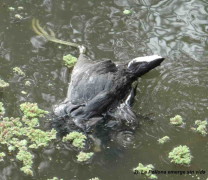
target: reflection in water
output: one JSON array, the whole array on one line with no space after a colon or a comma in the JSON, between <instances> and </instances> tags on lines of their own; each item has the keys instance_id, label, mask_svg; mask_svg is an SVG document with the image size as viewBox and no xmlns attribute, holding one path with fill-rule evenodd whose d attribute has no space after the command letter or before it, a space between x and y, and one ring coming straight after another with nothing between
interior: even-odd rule
<instances>
[{"instance_id":1,"label":"reflection in water","mask_svg":"<svg viewBox=\"0 0 208 180\"><path fill-rule=\"evenodd\" d=\"M89 55L95 60L101 60L105 58L120 61L126 61L139 56L158 54L166 57L166 61L163 65L139 80L138 94L134 109L139 114L150 116L153 121L141 119L139 129L133 134L125 130L105 134L101 128L98 136L101 140L101 150L95 157L92 164L87 167L76 163L76 154L63 148L59 148L47 155L41 152L36 153L36 161L34 167L35 179L44 179L55 176L62 177L66 179L78 179L83 180L98 176L102 179L116 179L123 180L136 178L130 170L140 162L148 164L153 163L159 170L178 170L178 167L172 166L167 157L168 152L176 145L183 144L189 145L194 159L191 167L183 168L192 170L207 169L207 152L208 146L207 137L203 138L189 131L195 120L199 119L203 120L207 119L208 110L207 89L208 63L207 59L208 53L208 6L207 1L203 0L114 0L110 1L96 0L84 0L71 1L67 0L21 1L3 0L0 4L0 77L10 83L10 89L6 92L0 94L0 100L6 104L8 116L20 116L19 104L24 101L36 102L44 109L51 110L52 105L65 98L68 84L67 70L63 66L61 60L63 56L69 53L77 55L76 50L67 47L54 45L46 42L32 32L30 18L35 17L55 31L59 39L68 40L87 46ZM19 170L19 162L10 163L10 156L0 166L0 179L30 180L30 177L25 177ZM182 129L169 126L169 118L180 113L187 125ZM17 66L25 70L26 77L22 78L16 77L12 72L12 68ZM167 134L171 139L169 143L163 146L157 145L157 139ZM159 179L184 180L184 176L160 176ZM130 9L134 11L131 15L125 15L121 12L125 9ZM23 21L14 19L15 14L23 15ZM33 82L29 88L24 86L26 80ZM11 5L16 9L12 12L8 10ZM18 10L17 6L23 6L24 10ZM21 91L27 91L27 95L21 94ZM202 180L208 177L200 176ZM38 167L45 170L39 170Z\"/></svg>"}]
</instances>

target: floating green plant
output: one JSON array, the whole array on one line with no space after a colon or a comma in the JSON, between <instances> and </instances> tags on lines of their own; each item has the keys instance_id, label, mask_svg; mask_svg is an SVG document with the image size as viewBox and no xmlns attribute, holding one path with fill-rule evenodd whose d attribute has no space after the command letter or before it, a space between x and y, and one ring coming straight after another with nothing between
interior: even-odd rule
<instances>
[{"instance_id":1,"label":"floating green plant","mask_svg":"<svg viewBox=\"0 0 208 180\"><path fill-rule=\"evenodd\" d=\"M14 16L15 18L20 20L24 18L19 14L15 14Z\"/></svg>"},{"instance_id":2,"label":"floating green plant","mask_svg":"<svg viewBox=\"0 0 208 180\"><path fill-rule=\"evenodd\" d=\"M34 156L29 152L26 146L23 147L25 148L20 149L16 156L16 157L18 160L23 162L23 166L20 170L24 172L25 174L29 175L33 175L32 167L33 161Z\"/></svg>"},{"instance_id":3,"label":"floating green plant","mask_svg":"<svg viewBox=\"0 0 208 180\"><path fill-rule=\"evenodd\" d=\"M5 88L9 86L9 83L5 82L4 80L0 79L0 89L1 89Z\"/></svg>"},{"instance_id":4,"label":"floating green plant","mask_svg":"<svg viewBox=\"0 0 208 180\"><path fill-rule=\"evenodd\" d=\"M153 174L152 173L152 172L154 168L155 167L151 164L147 165L146 166L141 163L139 163L137 167L132 170L135 172L137 172L141 174L146 176L147 178L152 179L157 179L157 176Z\"/></svg>"},{"instance_id":5,"label":"floating green plant","mask_svg":"<svg viewBox=\"0 0 208 180\"><path fill-rule=\"evenodd\" d=\"M183 120L181 116L179 115L174 116L176 117L170 118L170 123L174 125L182 125L183 124Z\"/></svg>"},{"instance_id":6,"label":"floating green plant","mask_svg":"<svg viewBox=\"0 0 208 180\"><path fill-rule=\"evenodd\" d=\"M69 68L73 67L76 63L77 62L77 58L71 55L71 54L67 54L69 55L63 56L63 60L66 66Z\"/></svg>"},{"instance_id":7,"label":"floating green plant","mask_svg":"<svg viewBox=\"0 0 208 180\"><path fill-rule=\"evenodd\" d=\"M49 180L62 180L64 179L60 179L56 177L54 177L50 179L46 179Z\"/></svg>"},{"instance_id":8,"label":"floating green plant","mask_svg":"<svg viewBox=\"0 0 208 180\"><path fill-rule=\"evenodd\" d=\"M23 112L25 116L29 118L38 117L43 117L46 113L47 115L48 111L44 111L44 110L38 108L37 103L33 103L27 102L22 104L21 103L20 108Z\"/></svg>"},{"instance_id":9,"label":"floating green plant","mask_svg":"<svg viewBox=\"0 0 208 180\"><path fill-rule=\"evenodd\" d=\"M168 157L172 160L170 161L176 164L183 165L190 165L192 158L193 158L190 152L190 150L188 146L184 145L185 146L179 145L181 146L176 147L170 152Z\"/></svg>"},{"instance_id":10,"label":"floating green plant","mask_svg":"<svg viewBox=\"0 0 208 180\"><path fill-rule=\"evenodd\" d=\"M25 84L25 86L30 86L31 84L31 82L30 81L26 81Z\"/></svg>"},{"instance_id":11,"label":"floating green plant","mask_svg":"<svg viewBox=\"0 0 208 180\"><path fill-rule=\"evenodd\" d=\"M163 144L169 141L170 139L170 137L166 136L163 137L157 140L159 144Z\"/></svg>"},{"instance_id":12,"label":"floating green plant","mask_svg":"<svg viewBox=\"0 0 208 180\"><path fill-rule=\"evenodd\" d=\"M22 69L18 67L14 67L13 70L13 72L18 74L19 75L25 76L25 74L22 70ZM16 16L16 15L15 14L15 16Z\"/></svg>"},{"instance_id":13,"label":"floating green plant","mask_svg":"<svg viewBox=\"0 0 208 180\"><path fill-rule=\"evenodd\" d=\"M2 102L0 102L0 118L2 115L3 117L5 113L5 109Z\"/></svg>"},{"instance_id":14,"label":"floating green plant","mask_svg":"<svg viewBox=\"0 0 208 180\"><path fill-rule=\"evenodd\" d=\"M27 137L29 138L32 143L33 141L33 144L28 147L32 148L36 148L35 149L39 147L44 147L48 146L49 142L54 139L56 139L56 132L53 128L51 131L46 132L39 129L28 129Z\"/></svg>"},{"instance_id":15,"label":"floating green plant","mask_svg":"<svg viewBox=\"0 0 208 180\"><path fill-rule=\"evenodd\" d=\"M127 9L126 8L123 12L123 14L127 15L132 14L132 11Z\"/></svg>"},{"instance_id":16,"label":"floating green plant","mask_svg":"<svg viewBox=\"0 0 208 180\"><path fill-rule=\"evenodd\" d=\"M14 11L16 9L13 7L8 7L9 11Z\"/></svg>"},{"instance_id":17,"label":"floating green plant","mask_svg":"<svg viewBox=\"0 0 208 180\"><path fill-rule=\"evenodd\" d=\"M84 148L85 144L85 140L88 138L82 133L78 132L75 131L70 133L64 137L63 136L63 140L62 138L63 142L70 141L72 141L72 145L78 148Z\"/></svg>"},{"instance_id":18,"label":"floating green plant","mask_svg":"<svg viewBox=\"0 0 208 180\"><path fill-rule=\"evenodd\" d=\"M3 161L3 158L7 155L3 152L1 152L0 155L0 161Z\"/></svg>"},{"instance_id":19,"label":"floating green plant","mask_svg":"<svg viewBox=\"0 0 208 180\"><path fill-rule=\"evenodd\" d=\"M24 172L25 174L29 175L33 175L32 167L33 161L33 157L34 157L31 151L32 149L42 147L46 147L51 141L51 140L56 138L56 132L53 128L51 131L45 131L36 128L39 126L39 122L38 117L41 117L48 112L38 108L37 104L28 103L24 103L20 105L21 106L21 110L24 112L24 116L21 118L5 117L1 117L0 115L0 144L6 146L9 152L17 152L16 158L23 163L23 167L20 170Z\"/></svg>"},{"instance_id":20,"label":"floating green plant","mask_svg":"<svg viewBox=\"0 0 208 180\"><path fill-rule=\"evenodd\" d=\"M25 7L20 6L16 8L19 10L23 10L24 8Z\"/></svg>"},{"instance_id":21,"label":"floating green plant","mask_svg":"<svg viewBox=\"0 0 208 180\"><path fill-rule=\"evenodd\" d=\"M206 120L202 121L201 120L197 120L196 119L195 124L197 127L196 128L192 128L193 131L194 129L194 131L199 133L203 136L206 136L208 134L207 131L207 121Z\"/></svg>"},{"instance_id":22,"label":"floating green plant","mask_svg":"<svg viewBox=\"0 0 208 180\"><path fill-rule=\"evenodd\" d=\"M93 177L95 178L88 179L91 180L101 180L97 177Z\"/></svg>"},{"instance_id":23,"label":"floating green plant","mask_svg":"<svg viewBox=\"0 0 208 180\"><path fill-rule=\"evenodd\" d=\"M77 161L80 162L84 162L89 160L94 154L93 152L88 152L90 153L82 152L83 151L79 152L79 154L77 156Z\"/></svg>"},{"instance_id":24,"label":"floating green plant","mask_svg":"<svg viewBox=\"0 0 208 180\"><path fill-rule=\"evenodd\" d=\"M22 94L26 95L28 93L25 91L21 91Z\"/></svg>"}]
</instances>

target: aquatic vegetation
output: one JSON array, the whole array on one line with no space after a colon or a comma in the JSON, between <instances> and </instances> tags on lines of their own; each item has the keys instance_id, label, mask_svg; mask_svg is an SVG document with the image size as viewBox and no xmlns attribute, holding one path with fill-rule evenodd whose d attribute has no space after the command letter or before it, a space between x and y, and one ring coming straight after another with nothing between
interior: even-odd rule
<instances>
[{"instance_id":1,"label":"aquatic vegetation","mask_svg":"<svg viewBox=\"0 0 208 180\"><path fill-rule=\"evenodd\" d=\"M48 111L44 111L44 110L38 108L37 103L33 103L27 102L22 104L21 103L20 108L23 112L25 116L29 118L38 117L43 117L46 113L47 115Z\"/></svg>"},{"instance_id":2,"label":"aquatic vegetation","mask_svg":"<svg viewBox=\"0 0 208 180\"><path fill-rule=\"evenodd\" d=\"M70 141L72 141L72 145L78 148L84 148L85 144L85 140L88 138L82 133L78 132L75 131L70 133L64 137L63 136L63 140L62 138L63 142Z\"/></svg>"},{"instance_id":3,"label":"aquatic vegetation","mask_svg":"<svg viewBox=\"0 0 208 180\"><path fill-rule=\"evenodd\" d=\"M13 70L14 73L17 73L19 75L25 76L25 73L22 70L21 68L18 67L14 67ZM16 15L15 15L16 16ZM16 18L17 18L17 17Z\"/></svg>"},{"instance_id":4,"label":"aquatic vegetation","mask_svg":"<svg viewBox=\"0 0 208 180\"><path fill-rule=\"evenodd\" d=\"M176 117L170 118L170 123L174 125L182 125L183 124L183 120L181 116L179 115L174 116Z\"/></svg>"},{"instance_id":5,"label":"aquatic vegetation","mask_svg":"<svg viewBox=\"0 0 208 180\"><path fill-rule=\"evenodd\" d=\"M49 180L62 180L64 179L60 179L56 177L51 178L53 179L46 179Z\"/></svg>"},{"instance_id":6,"label":"aquatic vegetation","mask_svg":"<svg viewBox=\"0 0 208 180\"><path fill-rule=\"evenodd\" d=\"M127 15L132 14L132 11L130 10L125 9L123 12L123 14Z\"/></svg>"},{"instance_id":7,"label":"aquatic vegetation","mask_svg":"<svg viewBox=\"0 0 208 180\"><path fill-rule=\"evenodd\" d=\"M50 131L46 133L46 132L39 129L27 129L29 130L27 134L27 136L31 141L32 142L34 143L28 147L33 148L35 149L39 147L44 147L48 146L49 142L53 139L56 139L56 131L53 129Z\"/></svg>"},{"instance_id":8,"label":"aquatic vegetation","mask_svg":"<svg viewBox=\"0 0 208 180\"><path fill-rule=\"evenodd\" d=\"M90 180L101 180L97 177L89 179Z\"/></svg>"},{"instance_id":9,"label":"aquatic vegetation","mask_svg":"<svg viewBox=\"0 0 208 180\"><path fill-rule=\"evenodd\" d=\"M0 155L0 161L3 161L3 158L7 155L3 152L1 152Z\"/></svg>"},{"instance_id":10,"label":"aquatic vegetation","mask_svg":"<svg viewBox=\"0 0 208 180\"><path fill-rule=\"evenodd\" d=\"M30 86L31 84L31 82L30 81L26 81L25 84L25 86Z\"/></svg>"},{"instance_id":11,"label":"aquatic vegetation","mask_svg":"<svg viewBox=\"0 0 208 180\"><path fill-rule=\"evenodd\" d=\"M170 137L166 136L164 136L164 137L157 140L159 144L163 144L169 141L170 139Z\"/></svg>"},{"instance_id":12,"label":"aquatic vegetation","mask_svg":"<svg viewBox=\"0 0 208 180\"><path fill-rule=\"evenodd\" d=\"M21 91L21 93L25 95L26 94L28 93L25 91Z\"/></svg>"},{"instance_id":13,"label":"aquatic vegetation","mask_svg":"<svg viewBox=\"0 0 208 180\"><path fill-rule=\"evenodd\" d=\"M29 152L26 150L28 150L26 146L25 145L23 149L20 148L20 151L17 153L16 158L21 161L22 161L24 166L19 170L23 171L25 174L29 175L33 175L33 172L31 168L32 168L33 160L34 156Z\"/></svg>"},{"instance_id":14,"label":"aquatic vegetation","mask_svg":"<svg viewBox=\"0 0 208 180\"><path fill-rule=\"evenodd\" d=\"M67 54L69 55L63 56L63 60L66 66L69 68L73 67L76 63L77 62L77 58L71 55L71 54Z\"/></svg>"},{"instance_id":15,"label":"aquatic vegetation","mask_svg":"<svg viewBox=\"0 0 208 180\"><path fill-rule=\"evenodd\" d=\"M90 153L82 152L83 151L79 152L79 154L77 156L77 161L80 162L84 162L90 159L94 154L93 152L88 152Z\"/></svg>"},{"instance_id":16,"label":"aquatic vegetation","mask_svg":"<svg viewBox=\"0 0 208 180\"><path fill-rule=\"evenodd\" d=\"M168 157L172 160L170 161L176 164L183 165L190 165L192 158L193 158L190 152L190 150L188 146L184 145L185 146L179 145L181 146L176 147L170 152Z\"/></svg>"},{"instance_id":17,"label":"aquatic vegetation","mask_svg":"<svg viewBox=\"0 0 208 180\"><path fill-rule=\"evenodd\" d=\"M8 151L11 152L17 152L16 157L19 161L22 161L23 165L23 167L19 169L25 173L25 174L29 175L33 175L32 167L34 155L32 154L31 149L36 149L40 147L45 147L52 141L50 140L56 139L56 132L53 128L51 131L45 131L36 128L39 126L39 122L38 117L41 117L48 112L38 108L37 104L33 103L28 103L28 102L20 105L21 109L24 113L24 116L21 118L5 117L1 117L0 115L0 144L7 147Z\"/></svg>"},{"instance_id":18,"label":"aquatic vegetation","mask_svg":"<svg viewBox=\"0 0 208 180\"><path fill-rule=\"evenodd\" d=\"M13 7L8 7L9 11L14 11L16 9Z\"/></svg>"},{"instance_id":19,"label":"aquatic vegetation","mask_svg":"<svg viewBox=\"0 0 208 180\"><path fill-rule=\"evenodd\" d=\"M17 19L21 19L20 20L24 18L19 14L15 14L15 16L13 16Z\"/></svg>"},{"instance_id":20,"label":"aquatic vegetation","mask_svg":"<svg viewBox=\"0 0 208 180\"><path fill-rule=\"evenodd\" d=\"M2 102L0 102L0 118L2 115L3 117L5 113L5 109Z\"/></svg>"},{"instance_id":21,"label":"aquatic vegetation","mask_svg":"<svg viewBox=\"0 0 208 180\"><path fill-rule=\"evenodd\" d=\"M133 169L134 173L136 171L141 174L145 175L147 178L152 179L157 179L157 176L151 173L152 170L153 172L154 166L152 164L146 165L146 166L141 163L139 163L137 167Z\"/></svg>"},{"instance_id":22,"label":"aquatic vegetation","mask_svg":"<svg viewBox=\"0 0 208 180\"><path fill-rule=\"evenodd\" d=\"M206 120L202 121L200 120L196 120L195 123L195 125L198 127L194 128L193 126L192 130L194 130L194 131L199 133L203 136L206 136L208 134L207 131L207 121Z\"/></svg>"},{"instance_id":23,"label":"aquatic vegetation","mask_svg":"<svg viewBox=\"0 0 208 180\"><path fill-rule=\"evenodd\" d=\"M5 82L4 80L0 79L0 89L3 88L5 88L9 86L9 83Z\"/></svg>"},{"instance_id":24,"label":"aquatic vegetation","mask_svg":"<svg viewBox=\"0 0 208 180\"><path fill-rule=\"evenodd\" d=\"M21 10L25 9L23 8L25 7L20 6L16 9Z\"/></svg>"}]
</instances>

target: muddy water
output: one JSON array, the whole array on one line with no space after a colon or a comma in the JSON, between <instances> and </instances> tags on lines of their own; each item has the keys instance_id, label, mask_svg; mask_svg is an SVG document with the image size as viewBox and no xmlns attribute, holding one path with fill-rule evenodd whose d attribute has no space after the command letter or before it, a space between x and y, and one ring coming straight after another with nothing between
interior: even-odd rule
<instances>
[{"instance_id":1,"label":"muddy water","mask_svg":"<svg viewBox=\"0 0 208 180\"><path fill-rule=\"evenodd\" d=\"M98 177L103 180L112 180L145 179L141 176L133 174L132 169L140 162L144 164L153 164L157 170L182 170L186 171L191 170L196 171L201 169L206 171L205 175L158 175L159 180L186 180L199 178L205 180L208 176L208 154L208 139L195 133L190 130L196 119L208 120L208 25L208 4L206 0L153 0L111 0L107 1L97 0L74 1L70 0L15 0L0 0L0 77L10 83L10 88L0 95L0 101L4 102L8 116L20 116L19 104L26 101L36 102L44 109L51 111L51 106L65 98L70 75L70 71L63 65L62 56L70 53L78 57L78 51L75 49L47 42L34 34L31 27L32 18L37 17L42 25L46 25L54 31L58 38L83 44L88 48L88 55L95 61L106 59L124 62L139 56L158 54L166 58L165 62L158 68L139 79L139 84L134 109L136 113L146 117L140 119L140 125L133 138L128 134L117 134L113 141L106 140L102 147L102 151L96 154L91 163L83 165L76 162L76 153L63 148L55 150L53 146L35 152L34 173L33 179L20 172L21 162L11 161L14 156L8 157L5 161L0 163L0 179L5 180L9 179L14 180L45 179L56 176L65 180L85 180L94 177ZM181 144L189 146L194 157L190 167L182 167L171 164L168 158L168 153L176 146ZM179 113L187 124L182 128L177 128L169 125L169 119ZM16 66L21 67L26 74L24 78L14 75L11 69ZM166 135L172 139L169 143L162 145L157 144L157 139ZM129 9L134 12L129 15L123 15L123 9ZM27 79L33 84L27 88L24 84ZM22 20L15 19L15 14L21 14ZM10 6L15 7L14 11L7 10ZM17 6L22 6L24 10L17 10ZM43 118L42 123L43 129L46 122ZM26 91L27 95L20 92Z\"/></svg>"}]
</instances>

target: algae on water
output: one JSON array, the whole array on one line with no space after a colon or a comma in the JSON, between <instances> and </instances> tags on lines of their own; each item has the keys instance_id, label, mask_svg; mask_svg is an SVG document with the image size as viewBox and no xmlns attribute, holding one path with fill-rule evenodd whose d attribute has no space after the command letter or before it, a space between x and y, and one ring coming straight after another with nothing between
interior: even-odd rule
<instances>
[{"instance_id":1,"label":"algae on water","mask_svg":"<svg viewBox=\"0 0 208 180\"><path fill-rule=\"evenodd\" d=\"M170 118L170 123L174 125L182 125L183 124L183 120L181 116L179 115L174 116L176 117Z\"/></svg>"},{"instance_id":2,"label":"algae on water","mask_svg":"<svg viewBox=\"0 0 208 180\"><path fill-rule=\"evenodd\" d=\"M64 180L59 178L57 178L59 177L54 177L46 180Z\"/></svg>"},{"instance_id":3,"label":"algae on water","mask_svg":"<svg viewBox=\"0 0 208 180\"><path fill-rule=\"evenodd\" d=\"M42 117L46 114L48 114L48 111L43 110L38 108L37 103L31 103L27 102L22 104L21 103L20 108L23 112L25 116L29 118L38 117Z\"/></svg>"},{"instance_id":4,"label":"algae on water","mask_svg":"<svg viewBox=\"0 0 208 180\"><path fill-rule=\"evenodd\" d=\"M191 161L193 157L191 154L189 147L185 145L184 146L180 145L181 146L176 147L170 152L168 157L170 158L171 162L176 163L174 164L185 165L190 165Z\"/></svg>"},{"instance_id":5,"label":"algae on water","mask_svg":"<svg viewBox=\"0 0 208 180\"><path fill-rule=\"evenodd\" d=\"M195 124L197 127L196 128L192 128L193 131L194 129L194 131L199 133L203 136L206 136L208 134L207 129L207 121L206 120L202 121L201 120L197 120L196 119Z\"/></svg>"},{"instance_id":6,"label":"algae on water","mask_svg":"<svg viewBox=\"0 0 208 180\"><path fill-rule=\"evenodd\" d=\"M31 82L30 81L26 81L25 84L25 86L30 86L31 84Z\"/></svg>"},{"instance_id":7,"label":"algae on water","mask_svg":"<svg viewBox=\"0 0 208 180\"><path fill-rule=\"evenodd\" d=\"M84 162L89 160L94 154L93 152L88 152L90 153L82 152L83 151L79 152L79 154L77 156L77 161L80 162Z\"/></svg>"},{"instance_id":8,"label":"algae on water","mask_svg":"<svg viewBox=\"0 0 208 180\"><path fill-rule=\"evenodd\" d=\"M154 166L152 164L146 165L146 166L141 163L139 163L137 167L132 170L135 172L137 172L141 174L146 176L147 178L152 179L157 179L157 176L151 173L152 170L153 172Z\"/></svg>"},{"instance_id":9,"label":"algae on water","mask_svg":"<svg viewBox=\"0 0 208 180\"><path fill-rule=\"evenodd\" d=\"M70 133L64 137L63 136L63 140L62 138L63 142L70 141L72 141L72 145L78 148L84 148L85 144L85 140L88 138L82 133L78 132L75 131Z\"/></svg>"},{"instance_id":10,"label":"algae on water","mask_svg":"<svg viewBox=\"0 0 208 180\"><path fill-rule=\"evenodd\" d=\"M132 14L132 11L127 9L126 8L123 12L123 14L127 15Z\"/></svg>"},{"instance_id":11,"label":"algae on water","mask_svg":"<svg viewBox=\"0 0 208 180\"><path fill-rule=\"evenodd\" d=\"M25 76L25 74L20 67L14 67L13 70L13 72L18 74L19 75Z\"/></svg>"},{"instance_id":12,"label":"algae on water","mask_svg":"<svg viewBox=\"0 0 208 180\"><path fill-rule=\"evenodd\" d=\"M2 102L0 102L0 118L2 115L3 117L5 113L5 109Z\"/></svg>"},{"instance_id":13,"label":"algae on water","mask_svg":"<svg viewBox=\"0 0 208 180\"><path fill-rule=\"evenodd\" d=\"M3 158L7 155L3 152L1 152L0 155L0 161L3 161Z\"/></svg>"},{"instance_id":14,"label":"algae on water","mask_svg":"<svg viewBox=\"0 0 208 180\"><path fill-rule=\"evenodd\" d=\"M77 58L71 55L72 54L67 54L69 55L63 56L63 58L64 64L69 68L73 67L76 63L77 62Z\"/></svg>"},{"instance_id":15,"label":"algae on water","mask_svg":"<svg viewBox=\"0 0 208 180\"><path fill-rule=\"evenodd\" d=\"M97 177L93 177L95 178L88 179L91 180L101 180Z\"/></svg>"},{"instance_id":16,"label":"algae on water","mask_svg":"<svg viewBox=\"0 0 208 180\"><path fill-rule=\"evenodd\" d=\"M16 156L16 160L17 159L23 163L23 167L19 169L25 173L25 174L29 175L33 175L32 167L33 163L34 156L32 152L32 149L41 147L45 147L50 144L48 143L52 140L56 138L56 132L53 128L51 131L44 131L36 128L39 126L39 122L38 118L43 116L48 112L38 108L37 104L28 102L20 105L22 112L23 110L24 116L21 118L6 117L0 116L0 142L1 146L3 146L7 147L8 151L11 152L17 152Z\"/></svg>"},{"instance_id":17,"label":"algae on water","mask_svg":"<svg viewBox=\"0 0 208 180\"><path fill-rule=\"evenodd\" d=\"M159 144L163 144L169 141L170 139L170 137L166 136L164 136L164 137L157 140Z\"/></svg>"},{"instance_id":18,"label":"algae on water","mask_svg":"<svg viewBox=\"0 0 208 180\"><path fill-rule=\"evenodd\" d=\"M9 83L5 82L4 80L0 79L0 89L1 89L5 88L9 86Z\"/></svg>"}]
</instances>

